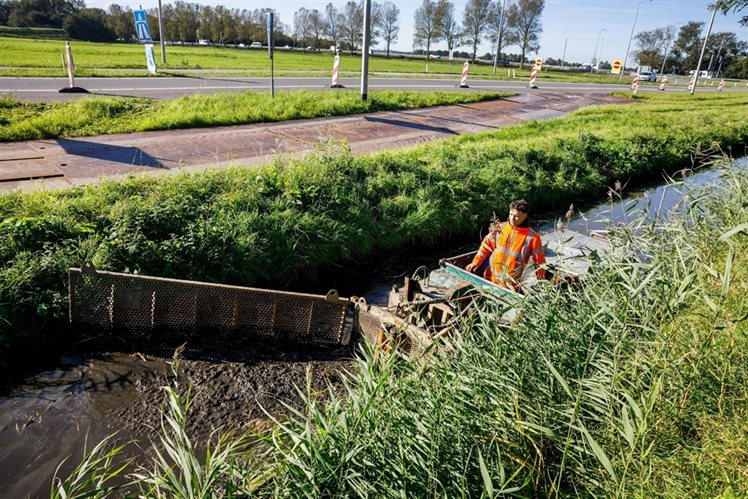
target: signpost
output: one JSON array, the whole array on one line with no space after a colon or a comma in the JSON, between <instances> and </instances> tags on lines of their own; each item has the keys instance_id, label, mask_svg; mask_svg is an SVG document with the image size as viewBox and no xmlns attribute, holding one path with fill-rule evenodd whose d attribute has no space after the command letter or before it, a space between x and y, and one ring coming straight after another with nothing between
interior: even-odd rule
<instances>
[{"instance_id":1,"label":"signpost","mask_svg":"<svg viewBox=\"0 0 748 499\"><path fill-rule=\"evenodd\" d=\"M147 18L145 10L134 10L133 13L135 24L136 32L139 41L144 42L148 42L152 41L150 29L148 25Z\"/></svg>"},{"instance_id":2,"label":"signpost","mask_svg":"<svg viewBox=\"0 0 748 499\"><path fill-rule=\"evenodd\" d=\"M620 74L622 70L622 61L620 60L614 60L611 65L611 74Z\"/></svg>"},{"instance_id":3,"label":"signpost","mask_svg":"<svg viewBox=\"0 0 748 499\"><path fill-rule=\"evenodd\" d=\"M271 12L266 13L266 23L268 42L268 53L270 61L271 69L271 97L274 98L274 72L273 49L274 42L273 33L273 28L274 20L272 11Z\"/></svg>"}]
</instances>

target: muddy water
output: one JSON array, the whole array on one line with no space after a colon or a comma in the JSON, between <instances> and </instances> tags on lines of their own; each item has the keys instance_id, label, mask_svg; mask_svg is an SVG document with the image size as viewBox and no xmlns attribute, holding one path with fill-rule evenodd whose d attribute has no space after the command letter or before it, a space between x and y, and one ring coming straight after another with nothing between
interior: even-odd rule
<instances>
[{"instance_id":1,"label":"muddy water","mask_svg":"<svg viewBox=\"0 0 748 499\"><path fill-rule=\"evenodd\" d=\"M0 497L47 497L55 469L65 459L59 474L65 477L80 460L86 439L93 444L115 431L119 442L137 440L145 450L158 438L165 399L162 387L175 381L182 387L193 386L193 402L188 418L188 432L196 442L202 442L217 428L247 429L267 424L267 414L282 415L286 409L281 402L299 405L300 399L293 386L303 386L308 376L315 390L322 390L328 383L337 384L340 379L339 370L351 366L351 352L344 349L305 351L262 347L238 352L231 348L188 346L174 375L173 347L151 347L135 352L70 353L62 357L57 368L31 377L6 397L0 398ZM479 241L477 234L473 240L406 259L394 256L381 258L376 269L342 271L330 279L329 288L337 288L342 296L362 295L371 303L385 304L390 286L421 265L435 267L440 257L474 249ZM601 229L611 222L623 221L641 207L649 205L649 214L662 216L677 206L683 196L683 188L659 185L626 194L624 202L606 203L584 208L581 216L572 221L570 228L582 232ZM719 171L711 170L688 177L685 184L698 185L719 181ZM148 451L132 446L127 451L141 462L145 462ZM551 231L555 214L540 223L543 229ZM327 289L306 290L324 293Z\"/></svg>"},{"instance_id":2,"label":"muddy water","mask_svg":"<svg viewBox=\"0 0 748 499\"><path fill-rule=\"evenodd\" d=\"M11 395L0 400L0 498L47 497L55 468L66 458L59 474L65 477L81 459L86 438L92 445L116 431L118 443L136 440L140 446L130 445L125 453L144 464L150 442L157 442L161 429L161 410L165 405L164 386L178 382L181 388L192 386L192 404L188 414L187 431L195 443L206 442L211 432L218 429L251 429L265 424L269 414L277 416L286 412L283 402L298 406L301 400L293 386L304 387L308 376L315 391L324 390L328 383L336 385L339 380L339 370L350 365L350 352L343 349L307 351L281 350L266 348L227 355L226 350L193 349L188 346L175 370L170 349L131 353L117 352L73 354L62 357L58 368L32 377Z\"/></svg>"}]
</instances>

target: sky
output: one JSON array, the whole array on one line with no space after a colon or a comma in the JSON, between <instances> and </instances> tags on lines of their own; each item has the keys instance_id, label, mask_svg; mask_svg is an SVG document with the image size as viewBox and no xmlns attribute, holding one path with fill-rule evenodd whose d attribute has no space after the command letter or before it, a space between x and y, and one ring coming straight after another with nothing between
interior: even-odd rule
<instances>
[{"instance_id":1,"label":"sky","mask_svg":"<svg viewBox=\"0 0 748 499\"><path fill-rule=\"evenodd\" d=\"M634 33L691 21L704 22L704 33L712 15L706 6L713 0L547 0L542 17L543 32L540 39L540 50L533 57L561 59L565 55L564 60L581 63L590 63L595 55L595 46L601 61L623 60L633 27ZM294 11L301 7L322 10L330 2L341 10L346 0L275 0L271 2L242 0L195 0L200 4L252 10L271 6L278 11L283 23L292 25ZM412 51L414 12L423 0L390 0L400 8L400 31L398 41L391 47L395 50ZM738 20L744 15L748 15L748 9L744 9L741 13L724 15L717 12L712 32L735 32L741 40L748 42L748 27L741 27ZM139 5L146 9L156 7L158 0L116 0L86 0L87 7L98 7L106 9L111 2L136 9ZM461 19L466 0L453 0L458 19ZM478 51L479 55L492 51L488 41L484 41ZM518 46L508 46L501 52L520 53ZM435 49L446 49L444 42L436 44ZM632 40L630 52L635 51L636 43ZM633 60L630 54L628 63L633 66ZM470 51L465 46L459 50ZM169 0L162 0L162 4L167 4Z\"/></svg>"}]
</instances>

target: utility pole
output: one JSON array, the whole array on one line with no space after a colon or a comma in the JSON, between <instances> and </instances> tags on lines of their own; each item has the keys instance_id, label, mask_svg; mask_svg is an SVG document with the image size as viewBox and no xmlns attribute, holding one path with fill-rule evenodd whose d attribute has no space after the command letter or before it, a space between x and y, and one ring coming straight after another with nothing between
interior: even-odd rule
<instances>
[{"instance_id":1,"label":"utility pole","mask_svg":"<svg viewBox=\"0 0 748 499\"><path fill-rule=\"evenodd\" d=\"M640 0L637 6L634 21L632 27L630 36L627 47L625 56L623 62L623 66L619 75L619 80L621 80L627 64L629 51L634 32L637 19L641 4L645 0ZM651 1L653 0L648 0Z\"/></svg>"},{"instance_id":2,"label":"utility pole","mask_svg":"<svg viewBox=\"0 0 748 499\"><path fill-rule=\"evenodd\" d=\"M600 42L601 36L604 31L607 31L607 29L601 29L598 33L591 63L593 67L597 68L598 62L598 48L600 44Z\"/></svg>"},{"instance_id":3,"label":"utility pole","mask_svg":"<svg viewBox=\"0 0 748 499\"><path fill-rule=\"evenodd\" d=\"M364 21L363 34L362 57L362 67L360 93L360 99L363 103L367 100L368 94L368 62L370 38L371 10L371 0L364 0Z\"/></svg>"},{"instance_id":4,"label":"utility pole","mask_svg":"<svg viewBox=\"0 0 748 499\"><path fill-rule=\"evenodd\" d=\"M700 55L695 74L693 86L691 87L690 94L693 95L695 91L698 81L700 69L706 47L712 28L714 19L720 3L720 1L718 0L713 7L713 11L705 38L703 46Z\"/></svg>"},{"instance_id":5,"label":"utility pole","mask_svg":"<svg viewBox=\"0 0 748 499\"><path fill-rule=\"evenodd\" d=\"M165 44L163 27L162 14L162 5L161 0L158 0L158 13L159 33L162 61L163 64L166 64L166 59Z\"/></svg>"},{"instance_id":6,"label":"utility pole","mask_svg":"<svg viewBox=\"0 0 748 499\"><path fill-rule=\"evenodd\" d=\"M500 41L502 34L502 30L504 19L505 6L506 0L503 0L500 15L498 29L496 36L495 52L494 56L493 65L493 74L495 75L496 71L497 63L500 47Z\"/></svg>"}]
</instances>

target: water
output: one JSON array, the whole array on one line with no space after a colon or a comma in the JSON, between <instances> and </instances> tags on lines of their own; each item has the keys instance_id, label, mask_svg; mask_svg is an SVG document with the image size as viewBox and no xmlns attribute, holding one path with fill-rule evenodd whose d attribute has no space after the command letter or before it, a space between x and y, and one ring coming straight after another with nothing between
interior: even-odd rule
<instances>
[{"instance_id":1,"label":"water","mask_svg":"<svg viewBox=\"0 0 748 499\"><path fill-rule=\"evenodd\" d=\"M172 378L169 353L144 355L114 352L107 354L76 354L61 358L57 368L32 377L9 396L0 398L0 497L47 497L55 468L67 457L60 474L65 477L80 460L87 438L90 446L109 434L120 429L121 439L138 438L144 444L155 439L160 430L160 409L163 405L163 387ZM212 430L227 424L242 427L265 417L260 407L279 409L279 400L292 400L295 396L293 383L303 386L307 370L313 374L315 385L321 389L327 381L335 381L335 372L347 362L334 355L323 358L290 358L285 354L263 357L254 352L243 358L229 360L219 354L212 356L202 352L200 356L184 361L182 383L200 387L198 399L191 417L191 431L204 436ZM684 178L682 185L659 185L633 191L623 190L624 199L583 208L569 225L570 229L586 233L603 229L611 223L623 222L644 208L650 217L663 216L678 206L687 187L720 182L721 171L713 168ZM441 249L405 259L393 256L380 259L376 269L358 269L341 282L331 282L330 287L338 287L341 296L361 295L370 303L385 304L392 285L422 265L435 266L440 258L477 248L478 238L450 250ZM556 214L540 225L541 230L552 230ZM737 164L748 166L748 160L744 159Z\"/></svg>"}]
</instances>

